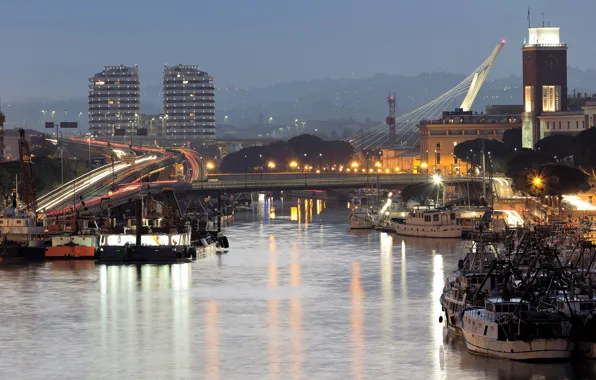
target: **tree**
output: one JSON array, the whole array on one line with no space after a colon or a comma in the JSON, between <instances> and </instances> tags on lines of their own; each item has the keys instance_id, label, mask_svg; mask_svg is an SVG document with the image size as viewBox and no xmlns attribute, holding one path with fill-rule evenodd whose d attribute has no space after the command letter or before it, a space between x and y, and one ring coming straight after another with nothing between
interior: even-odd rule
<instances>
[{"instance_id":1,"label":"tree","mask_svg":"<svg viewBox=\"0 0 596 380\"><path fill-rule=\"evenodd\" d=\"M574 140L574 136L564 135L553 135L545 138L539 141L535 146L536 150L543 154L556 159L562 159L567 157L572 154L572 149Z\"/></svg>"},{"instance_id":2,"label":"tree","mask_svg":"<svg viewBox=\"0 0 596 380\"><path fill-rule=\"evenodd\" d=\"M503 140L502 140L504 144L512 149L518 149L522 148L522 131L521 127L517 127L519 128L514 128L506 130L503 135Z\"/></svg>"},{"instance_id":3,"label":"tree","mask_svg":"<svg viewBox=\"0 0 596 380\"><path fill-rule=\"evenodd\" d=\"M521 188L532 195L537 196L547 195L552 196L561 196L565 194L572 194L588 190L591 188L588 182L589 174L582 170L564 165L552 164L546 164L532 170L525 171L525 180Z\"/></svg>"},{"instance_id":4,"label":"tree","mask_svg":"<svg viewBox=\"0 0 596 380\"><path fill-rule=\"evenodd\" d=\"M494 172L500 172L505 171L508 157L512 154L513 150L497 140L477 139L462 142L454 147L454 156L461 160L469 163L474 166L482 165L482 159L483 141L484 143L484 150L486 157L487 166Z\"/></svg>"},{"instance_id":5,"label":"tree","mask_svg":"<svg viewBox=\"0 0 596 380\"><path fill-rule=\"evenodd\" d=\"M349 161L354 152L351 144L343 141L325 141L318 137L305 134L293 138L286 142L281 141L265 146L244 148L237 152L232 153L223 158L220 165L220 171L226 173L238 173L258 171L282 171L287 170L290 162L295 160L299 165L308 164L316 169L320 166L329 166L335 164L345 164ZM268 161L273 161L276 165L275 169L267 169Z\"/></svg>"},{"instance_id":6,"label":"tree","mask_svg":"<svg viewBox=\"0 0 596 380\"><path fill-rule=\"evenodd\" d=\"M596 145L596 128L590 128L583 131L574 137L572 144L571 152L573 155L574 163L585 169L592 169L596 168L596 149L594 148Z\"/></svg>"},{"instance_id":7,"label":"tree","mask_svg":"<svg viewBox=\"0 0 596 380\"><path fill-rule=\"evenodd\" d=\"M530 171L535 170L541 166L552 163L553 159L548 156L530 149L520 149L510 157L506 165L505 175L513 180L513 185L514 189L524 189L527 184L527 176Z\"/></svg>"}]
</instances>

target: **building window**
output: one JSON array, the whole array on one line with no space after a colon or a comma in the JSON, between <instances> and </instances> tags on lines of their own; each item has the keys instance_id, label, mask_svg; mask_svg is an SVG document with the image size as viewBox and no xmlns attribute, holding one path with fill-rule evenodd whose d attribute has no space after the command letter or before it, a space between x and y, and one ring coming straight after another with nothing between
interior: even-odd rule
<instances>
[{"instance_id":1,"label":"building window","mask_svg":"<svg viewBox=\"0 0 596 380\"><path fill-rule=\"evenodd\" d=\"M435 155L436 155L436 164L439 165L440 165L441 161L441 154L437 152Z\"/></svg>"},{"instance_id":2,"label":"building window","mask_svg":"<svg viewBox=\"0 0 596 380\"><path fill-rule=\"evenodd\" d=\"M559 121L559 129L561 129L561 121Z\"/></svg>"},{"instance_id":3,"label":"building window","mask_svg":"<svg viewBox=\"0 0 596 380\"><path fill-rule=\"evenodd\" d=\"M525 86L525 98L524 96L525 104L525 112L533 112L533 105L534 101L533 96L533 86Z\"/></svg>"},{"instance_id":4,"label":"building window","mask_svg":"<svg viewBox=\"0 0 596 380\"><path fill-rule=\"evenodd\" d=\"M548 122L546 122L546 129L548 130L550 127L550 123Z\"/></svg>"},{"instance_id":5,"label":"building window","mask_svg":"<svg viewBox=\"0 0 596 380\"><path fill-rule=\"evenodd\" d=\"M436 145L436 149L439 149L440 151L440 142L437 142Z\"/></svg>"},{"instance_id":6,"label":"building window","mask_svg":"<svg viewBox=\"0 0 596 380\"><path fill-rule=\"evenodd\" d=\"M560 112L560 100L561 86L543 86L542 92L543 98L543 112Z\"/></svg>"},{"instance_id":7,"label":"building window","mask_svg":"<svg viewBox=\"0 0 596 380\"><path fill-rule=\"evenodd\" d=\"M570 128L570 121L568 121L568 125L567 126L569 130Z\"/></svg>"},{"instance_id":8,"label":"building window","mask_svg":"<svg viewBox=\"0 0 596 380\"><path fill-rule=\"evenodd\" d=\"M576 129L579 129L579 121L576 121Z\"/></svg>"}]
</instances>

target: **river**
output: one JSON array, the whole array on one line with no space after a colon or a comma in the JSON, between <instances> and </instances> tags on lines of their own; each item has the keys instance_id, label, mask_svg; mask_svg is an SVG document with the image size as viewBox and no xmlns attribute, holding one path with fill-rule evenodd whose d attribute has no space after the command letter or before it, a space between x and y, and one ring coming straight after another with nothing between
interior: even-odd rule
<instances>
[{"instance_id":1,"label":"river","mask_svg":"<svg viewBox=\"0 0 596 380\"><path fill-rule=\"evenodd\" d=\"M50 262L34 266L0 266L0 379L366 379L596 379L596 365L591 362L542 364L529 364L490 359L469 354L463 342L448 336L438 320L442 310L438 300L444 283L461 257L462 242L409 238L368 231L349 231L347 224L348 209L343 205L327 205L319 200L260 203L252 213L238 214L234 223L225 229L232 247L226 255L173 266L106 266L84 261Z\"/></svg>"}]
</instances>

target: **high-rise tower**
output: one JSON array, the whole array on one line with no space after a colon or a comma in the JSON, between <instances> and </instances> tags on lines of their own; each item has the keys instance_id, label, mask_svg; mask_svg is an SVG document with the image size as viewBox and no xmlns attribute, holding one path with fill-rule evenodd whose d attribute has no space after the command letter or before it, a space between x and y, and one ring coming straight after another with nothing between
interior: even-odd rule
<instances>
[{"instance_id":1,"label":"high-rise tower","mask_svg":"<svg viewBox=\"0 0 596 380\"><path fill-rule=\"evenodd\" d=\"M131 67L120 65L118 66L105 66L103 71L90 78L88 101L89 121L89 129L92 134L98 136L110 136L115 133L120 134L133 135L138 127L140 116L140 94L139 71L137 66Z\"/></svg>"},{"instance_id":2,"label":"high-rise tower","mask_svg":"<svg viewBox=\"0 0 596 380\"><path fill-rule=\"evenodd\" d=\"M215 140L215 94L214 79L205 72L200 70L198 66L186 65L169 66L165 65L163 77L163 90L164 112L166 119L166 124L164 134L168 139L188 141L197 139L204 140Z\"/></svg>"},{"instance_id":3,"label":"high-rise tower","mask_svg":"<svg viewBox=\"0 0 596 380\"><path fill-rule=\"evenodd\" d=\"M523 147L533 149L540 138L540 126L537 117L545 113L566 110L567 106L567 45L560 42L560 27L540 27L538 28L529 28L529 39L523 44L523 112L522 143Z\"/></svg>"}]
</instances>

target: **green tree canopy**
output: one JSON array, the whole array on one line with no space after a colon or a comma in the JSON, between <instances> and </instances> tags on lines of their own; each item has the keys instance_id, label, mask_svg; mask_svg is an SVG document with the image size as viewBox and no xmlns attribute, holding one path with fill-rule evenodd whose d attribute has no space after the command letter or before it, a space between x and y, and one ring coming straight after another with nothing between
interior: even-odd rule
<instances>
[{"instance_id":1,"label":"green tree canopy","mask_svg":"<svg viewBox=\"0 0 596 380\"><path fill-rule=\"evenodd\" d=\"M518 181L524 181L520 183L516 183L516 187L521 189L534 196L548 195L553 196L560 196L566 194L572 194L589 190L591 186L588 184L589 174L580 169L564 165L554 164L546 164L538 167L538 168L525 171L523 176L518 177Z\"/></svg>"},{"instance_id":2,"label":"green tree canopy","mask_svg":"<svg viewBox=\"0 0 596 380\"><path fill-rule=\"evenodd\" d=\"M535 146L536 150L541 153L553 158L558 159L562 159L567 157L572 154L572 149L574 141L574 137L569 135L551 135L539 141Z\"/></svg>"},{"instance_id":3,"label":"green tree canopy","mask_svg":"<svg viewBox=\"0 0 596 380\"><path fill-rule=\"evenodd\" d=\"M505 131L503 136L503 140L502 140L504 144L512 149L518 149L522 148L522 129L519 127L515 128L509 129Z\"/></svg>"},{"instance_id":4,"label":"green tree canopy","mask_svg":"<svg viewBox=\"0 0 596 380\"><path fill-rule=\"evenodd\" d=\"M349 162L354 152L352 145L343 141L325 141L318 137L306 134L292 138L288 142L279 141L269 145L244 148L237 152L231 153L224 157L220 165L220 171L224 173L237 173L259 171L285 171L289 169L290 162L295 161L300 165L307 164L314 167L344 164ZM267 164L272 161L276 164L275 169L268 168Z\"/></svg>"},{"instance_id":5,"label":"green tree canopy","mask_svg":"<svg viewBox=\"0 0 596 380\"><path fill-rule=\"evenodd\" d=\"M586 169L592 169L596 168L596 128L590 128L581 132L573 138L571 153L573 154L574 163Z\"/></svg>"}]
</instances>

